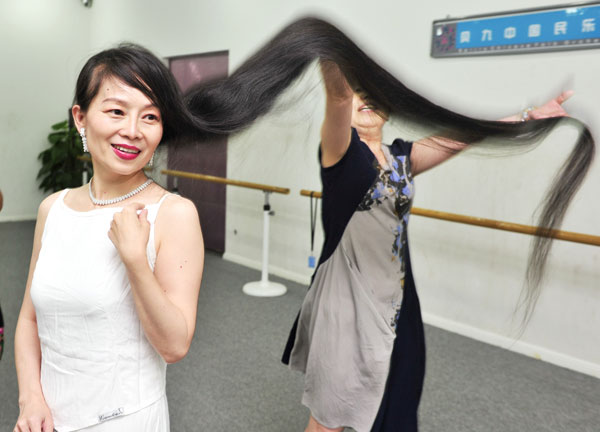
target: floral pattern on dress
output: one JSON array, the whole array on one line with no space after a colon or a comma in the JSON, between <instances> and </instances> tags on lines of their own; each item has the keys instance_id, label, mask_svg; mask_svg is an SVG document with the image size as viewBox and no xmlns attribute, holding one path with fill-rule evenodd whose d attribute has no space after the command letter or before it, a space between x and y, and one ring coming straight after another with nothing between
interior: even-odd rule
<instances>
[{"instance_id":1,"label":"floral pattern on dress","mask_svg":"<svg viewBox=\"0 0 600 432\"><path fill-rule=\"evenodd\" d=\"M388 162L388 169L382 168L375 157L373 167L378 170L378 176L357 208L358 211L369 211L375 206L381 205L388 200L393 200L394 212L399 221L393 230L394 238L391 248L391 259L399 262L400 270L404 275L405 271L404 253L407 243L407 227L411 205L414 194L414 183L411 171L408 166L409 162L406 155L390 156ZM396 327L401 307L401 300L391 305L396 312L391 319L392 328ZM401 285L404 286L404 278Z\"/></svg>"}]
</instances>

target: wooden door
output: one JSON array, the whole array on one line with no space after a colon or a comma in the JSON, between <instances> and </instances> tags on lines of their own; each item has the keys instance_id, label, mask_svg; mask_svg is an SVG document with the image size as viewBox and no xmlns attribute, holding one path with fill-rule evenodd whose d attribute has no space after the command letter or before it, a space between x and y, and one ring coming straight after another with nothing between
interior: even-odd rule
<instances>
[{"instance_id":1,"label":"wooden door","mask_svg":"<svg viewBox=\"0 0 600 432\"><path fill-rule=\"evenodd\" d=\"M177 183L177 189L181 195L192 200L198 209L206 248L221 253L225 251L225 217L226 189L225 185L201 181L178 178ZM223 177L227 177L227 138L220 138L207 142L195 142L169 149L167 165L169 169L186 171ZM227 76L228 72L228 51L169 58L169 67L184 93L192 85L205 80ZM173 177L169 177L168 182L169 189L173 188L175 184Z\"/></svg>"}]
</instances>

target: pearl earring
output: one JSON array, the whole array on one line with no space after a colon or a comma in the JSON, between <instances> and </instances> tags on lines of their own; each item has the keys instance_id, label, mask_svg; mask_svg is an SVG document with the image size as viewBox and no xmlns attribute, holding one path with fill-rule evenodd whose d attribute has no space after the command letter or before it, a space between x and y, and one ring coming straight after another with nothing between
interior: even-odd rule
<instances>
[{"instance_id":1,"label":"pearl earring","mask_svg":"<svg viewBox=\"0 0 600 432\"><path fill-rule=\"evenodd\" d=\"M153 165L154 157L154 153L153 153L149 162L148 164L151 168Z\"/></svg>"},{"instance_id":2,"label":"pearl earring","mask_svg":"<svg viewBox=\"0 0 600 432\"><path fill-rule=\"evenodd\" d=\"M85 133L85 128L81 128L80 135L83 146L83 152L88 152L87 141L87 139Z\"/></svg>"}]
</instances>

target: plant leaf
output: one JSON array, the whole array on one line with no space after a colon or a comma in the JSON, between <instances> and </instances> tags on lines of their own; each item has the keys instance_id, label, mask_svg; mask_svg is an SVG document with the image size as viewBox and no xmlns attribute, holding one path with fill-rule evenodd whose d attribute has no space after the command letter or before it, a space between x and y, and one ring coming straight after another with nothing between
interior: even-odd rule
<instances>
[{"instance_id":1,"label":"plant leaf","mask_svg":"<svg viewBox=\"0 0 600 432\"><path fill-rule=\"evenodd\" d=\"M58 123L53 124L51 127L51 129L56 130L63 129L67 129L68 125L68 122L69 121L65 120Z\"/></svg>"}]
</instances>

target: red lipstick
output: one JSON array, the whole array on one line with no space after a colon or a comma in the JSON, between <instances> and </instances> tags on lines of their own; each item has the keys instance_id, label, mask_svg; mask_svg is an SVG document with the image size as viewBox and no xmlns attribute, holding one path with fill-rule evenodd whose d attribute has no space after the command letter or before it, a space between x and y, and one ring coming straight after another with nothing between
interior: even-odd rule
<instances>
[{"instance_id":1,"label":"red lipstick","mask_svg":"<svg viewBox=\"0 0 600 432\"><path fill-rule=\"evenodd\" d=\"M140 149L134 146L123 144L111 144L112 148L115 154L120 158L126 160L133 160L141 153Z\"/></svg>"}]
</instances>

